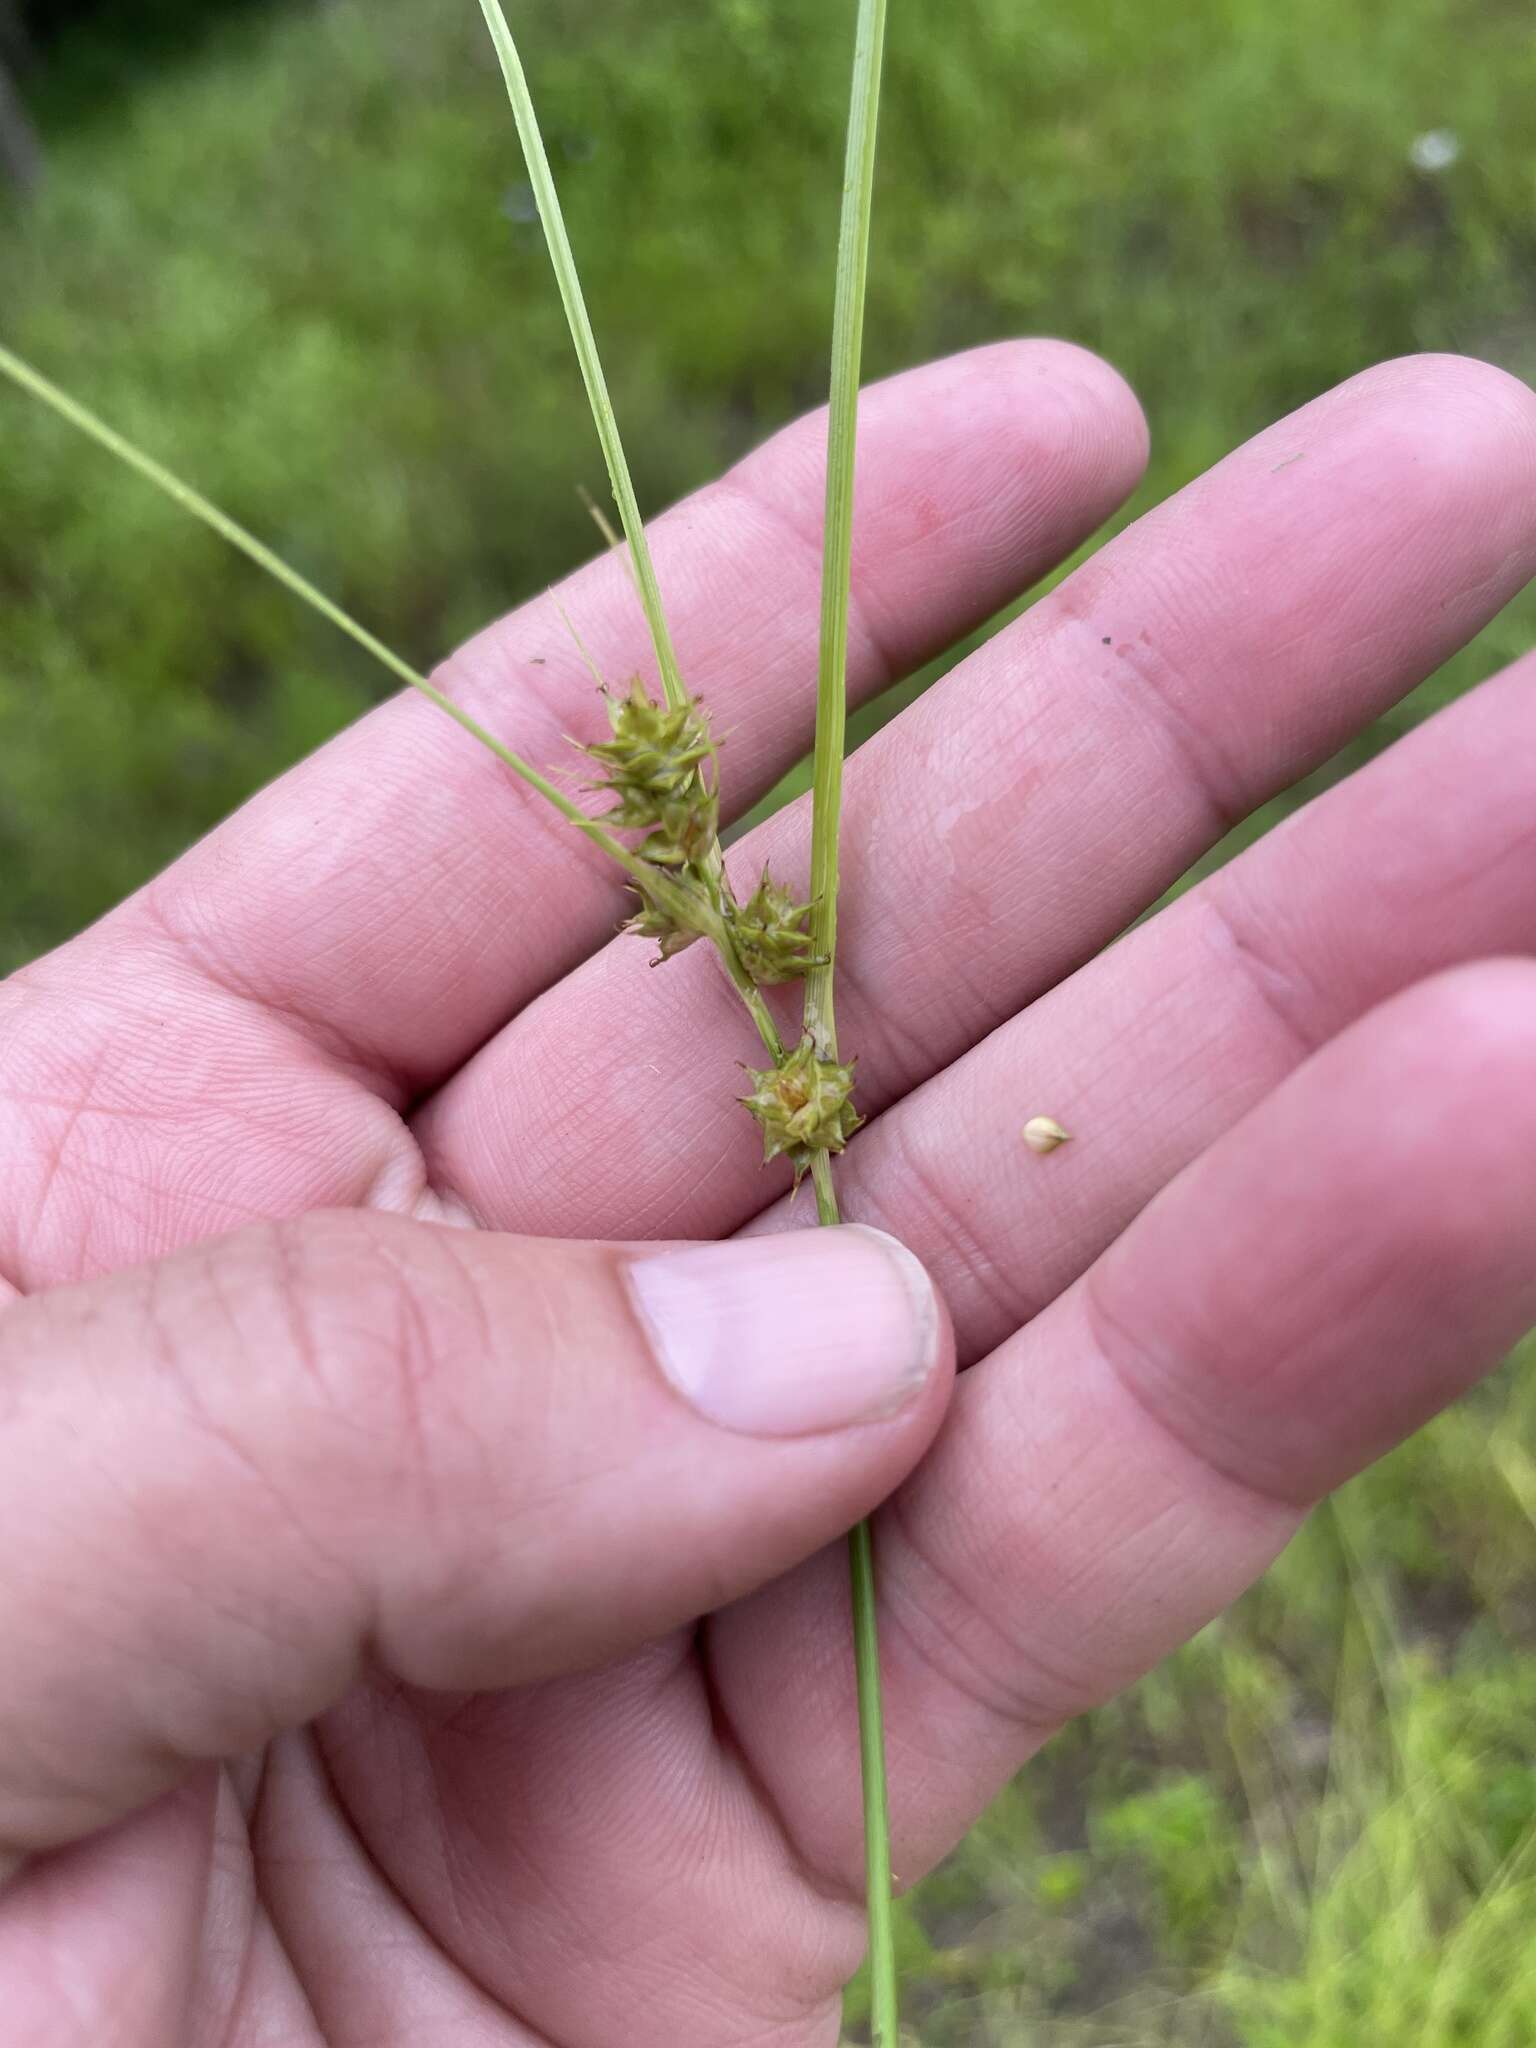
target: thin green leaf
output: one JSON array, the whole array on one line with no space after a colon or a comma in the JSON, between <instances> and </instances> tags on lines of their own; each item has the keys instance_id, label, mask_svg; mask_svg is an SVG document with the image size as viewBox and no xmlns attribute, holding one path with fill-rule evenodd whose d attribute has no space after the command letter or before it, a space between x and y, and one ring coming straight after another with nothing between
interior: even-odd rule
<instances>
[{"instance_id":1,"label":"thin green leaf","mask_svg":"<svg viewBox=\"0 0 1536 2048\"><path fill-rule=\"evenodd\" d=\"M500 0L479 0L502 69L531 184L625 536L628 541L637 585L654 648L664 694L672 708L681 707L686 695L673 648L633 486L551 170L522 64Z\"/></svg>"},{"instance_id":2,"label":"thin green leaf","mask_svg":"<svg viewBox=\"0 0 1536 2048\"><path fill-rule=\"evenodd\" d=\"M649 873L627 849L556 786L229 515L4 346L0 344L0 373L152 484L159 491L230 544L354 642L394 676L415 689L455 721L634 876Z\"/></svg>"},{"instance_id":3,"label":"thin green leaf","mask_svg":"<svg viewBox=\"0 0 1536 2048\"><path fill-rule=\"evenodd\" d=\"M887 0L859 0L839 237L833 326L814 768L811 876L813 968L806 979L805 1028L821 1059L837 1060L834 989L838 915L839 839L846 722L846 683L857 413L880 89ZM897 2048L899 2019L874 1547L868 1522L851 1532L849 1554L864 1813L872 2039L876 2048ZM819 1222L840 1221L829 1154L822 1151L811 1162Z\"/></svg>"},{"instance_id":4,"label":"thin green leaf","mask_svg":"<svg viewBox=\"0 0 1536 2048\"><path fill-rule=\"evenodd\" d=\"M807 981L805 1022L824 1057L836 1057L834 987L838 902L838 846L846 720L846 685L856 431L880 86L887 10L886 0L860 0L838 245L830 391L814 772L811 878L813 947L822 963Z\"/></svg>"}]
</instances>

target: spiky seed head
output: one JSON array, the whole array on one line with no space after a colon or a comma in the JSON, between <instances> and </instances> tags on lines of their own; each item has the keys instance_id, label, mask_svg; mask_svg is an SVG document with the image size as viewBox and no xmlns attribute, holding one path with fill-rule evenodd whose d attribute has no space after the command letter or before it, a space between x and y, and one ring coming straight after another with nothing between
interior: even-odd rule
<instances>
[{"instance_id":1,"label":"spiky seed head","mask_svg":"<svg viewBox=\"0 0 1536 2048\"><path fill-rule=\"evenodd\" d=\"M810 932L804 926L812 905L795 902L791 892L773 883L766 866L755 893L730 914L729 921L738 956L755 984L772 985L804 977L818 961Z\"/></svg>"},{"instance_id":2,"label":"spiky seed head","mask_svg":"<svg viewBox=\"0 0 1536 2048\"><path fill-rule=\"evenodd\" d=\"M638 676L623 697L603 693L612 737L582 749L604 768L603 784L620 792L663 797L676 794L693 778L700 763L713 756L713 744L700 705L691 697L676 708L650 698Z\"/></svg>"},{"instance_id":3,"label":"spiky seed head","mask_svg":"<svg viewBox=\"0 0 1536 2048\"><path fill-rule=\"evenodd\" d=\"M681 867L705 858L718 833L718 798L703 765L715 758L713 745L701 707L692 697L676 708L652 700L637 676L623 698L604 693L611 737L582 750L604 770L598 786L609 790L617 800L605 820L616 828L644 832L647 836L638 850L645 859L668 867Z\"/></svg>"},{"instance_id":4,"label":"spiky seed head","mask_svg":"<svg viewBox=\"0 0 1536 2048\"><path fill-rule=\"evenodd\" d=\"M698 932L681 927L664 911L647 906L626 921L622 927L623 933L657 941L658 951L652 965L659 965L684 950L700 936Z\"/></svg>"},{"instance_id":5,"label":"spiky seed head","mask_svg":"<svg viewBox=\"0 0 1536 2048\"><path fill-rule=\"evenodd\" d=\"M636 817L627 821L647 828L647 835L637 850L642 857L659 865L679 867L705 860L718 835L718 801L715 793L696 779L692 785L677 795L656 800L647 817ZM611 813L611 822L625 824L625 818Z\"/></svg>"},{"instance_id":6,"label":"spiky seed head","mask_svg":"<svg viewBox=\"0 0 1536 2048\"><path fill-rule=\"evenodd\" d=\"M765 1163L782 1154L790 1158L798 1180L809 1168L817 1151L840 1153L862 1121L852 1102L853 1064L818 1058L812 1039L807 1035L781 1065L764 1070L748 1070L754 1090L741 1099L758 1123L764 1136Z\"/></svg>"},{"instance_id":7,"label":"spiky seed head","mask_svg":"<svg viewBox=\"0 0 1536 2048\"><path fill-rule=\"evenodd\" d=\"M717 929L715 914L705 889L694 879L686 875L667 876L664 901L661 896L662 878L657 878L657 893L648 893L645 887L635 884L643 906L622 928L628 934L658 941L658 955L651 965L658 965L686 949L697 938Z\"/></svg>"}]
</instances>

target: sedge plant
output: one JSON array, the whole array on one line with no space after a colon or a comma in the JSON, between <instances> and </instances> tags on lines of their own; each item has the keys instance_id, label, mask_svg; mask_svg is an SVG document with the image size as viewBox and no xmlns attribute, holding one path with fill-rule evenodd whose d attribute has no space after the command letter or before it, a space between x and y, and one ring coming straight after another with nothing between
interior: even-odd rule
<instances>
[{"instance_id":1,"label":"sedge plant","mask_svg":"<svg viewBox=\"0 0 1536 2048\"><path fill-rule=\"evenodd\" d=\"M598 524L627 558L654 652L661 694L654 698L637 676L622 693L603 688L609 736L581 748L611 806L596 818L230 516L1 344L0 372L198 519L451 718L624 869L639 903L626 929L656 943L659 963L703 938L715 948L769 1055L742 1101L759 1126L766 1160L787 1157L798 1185L809 1174L821 1225L840 1221L831 1163L861 1122L852 1100L854 1068L839 1052L834 1009L841 807L857 409L886 0L859 0L840 222L834 307L816 713L810 892L803 902L765 871L751 896L739 901L725 872L719 837L719 757L705 712L681 675L621 438L525 72L500 0L479 0L502 72L623 533ZM876 2048L897 2048L898 2009L873 1541L867 1522L849 1537L849 1560L865 1827L872 2037ZM761 992L769 985L804 982L803 1034L787 1045Z\"/></svg>"}]
</instances>

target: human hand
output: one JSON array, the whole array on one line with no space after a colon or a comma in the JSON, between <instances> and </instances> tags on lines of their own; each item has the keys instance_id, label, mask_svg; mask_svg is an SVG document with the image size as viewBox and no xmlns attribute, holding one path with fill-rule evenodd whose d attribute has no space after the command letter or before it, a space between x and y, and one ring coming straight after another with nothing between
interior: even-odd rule
<instances>
[{"instance_id":1,"label":"human hand","mask_svg":"<svg viewBox=\"0 0 1536 2048\"><path fill-rule=\"evenodd\" d=\"M1444 358L1376 369L1276 426L1115 541L860 752L847 779L840 1021L871 1122L840 1166L846 1211L910 1243L939 1282L955 1333L897 1251L855 1230L775 1242L786 1206L731 1098L752 1043L703 948L651 974L605 863L419 699L390 703L303 764L101 925L0 988L1 1394L0 1983L17 2048L227 2042L814 2048L836 2038L838 1989L860 1949L860 1811L842 1554L831 1538L896 1487L878 1522L896 1867L908 1879L938 1857L1051 1729L1164 1656L1263 1570L1313 1501L1449 1400L1536 1316L1536 965L1536 920L1530 790L1536 663L1486 685L1107 952L1100 950L1236 819L1315 764L1470 636L1536 568L1536 399L1496 370ZM1136 403L1102 364L1059 344L987 348L872 390L863 409L853 682L866 696L989 613L1063 555L1133 486L1145 449ZM746 804L805 744L811 717L821 437L815 422L795 427L654 531L684 669L729 745L725 797ZM597 711L550 600L535 601L449 663L445 683L527 758L549 763ZM644 629L618 562L600 560L560 594L607 675L643 664ZM737 874L803 872L806 817L792 808L736 851ZM1018 1136L1043 1109L1079 1134L1046 1164ZM737 1234L738 1244L659 1258L657 1242Z\"/></svg>"}]
</instances>

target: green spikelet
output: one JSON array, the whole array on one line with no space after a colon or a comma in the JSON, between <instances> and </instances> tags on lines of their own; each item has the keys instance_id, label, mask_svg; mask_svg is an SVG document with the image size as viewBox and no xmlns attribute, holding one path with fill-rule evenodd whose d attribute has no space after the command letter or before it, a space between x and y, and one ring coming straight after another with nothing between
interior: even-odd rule
<instances>
[{"instance_id":1,"label":"green spikelet","mask_svg":"<svg viewBox=\"0 0 1536 2048\"><path fill-rule=\"evenodd\" d=\"M604 770L597 786L609 790L617 800L604 821L612 827L646 834L637 850L642 858L662 866L681 867L706 859L718 832L718 801L712 775L706 776L705 763L714 765L715 749L700 707L691 697L675 708L653 702L637 676L625 697L604 696L612 737L581 749Z\"/></svg>"},{"instance_id":2,"label":"green spikelet","mask_svg":"<svg viewBox=\"0 0 1536 2048\"><path fill-rule=\"evenodd\" d=\"M621 927L626 934L657 941L658 951L652 965L659 965L686 949L700 936L712 935L714 928L707 906L694 890L685 888L681 904L675 896L667 906L659 903L637 884L644 907ZM698 923L691 921L696 908L698 912Z\"/></svg>"},{"instance_id":3,"label":"green spikelet","mask_svg":"<svg viewBox=\"0 0 1536 2048\"><path fill-rule=\"evenodd\" d=\"M731 911L728 922L737 953L754 982L761 987L803 978L817 962L812 939L805 922L811 909L810 903L796 903L791 892L772 882L766 866L756 890L748 900Z\"/></svg>"},{"instance_id":4,"label":"green spikelet","mask_svg":"<svg viewBox=\"0 0 1536 2048\"><path fill-rule=\"evenodd\" d=\"M762 1129L766 1162L782 1154L790 1157L798 1179L809 1169L816 1152L840 1153L862 1120L852 1104L853 1064L818 1058L808 1035L781 1065L763 1070L747 1070L755 1088L741 1099Z\"/></svg>"}]
</instances>

